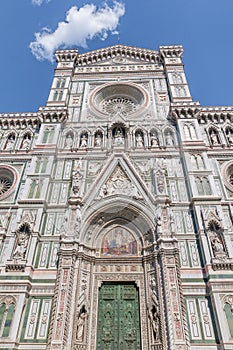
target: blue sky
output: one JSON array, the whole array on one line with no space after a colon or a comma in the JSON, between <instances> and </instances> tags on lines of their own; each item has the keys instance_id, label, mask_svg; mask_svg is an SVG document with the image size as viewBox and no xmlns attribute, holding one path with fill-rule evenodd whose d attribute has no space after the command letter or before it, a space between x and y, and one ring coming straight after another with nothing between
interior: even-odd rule
<instances>
[{"instance_id":1,"label":"blue sky","mask_svg":"<svg viewBox=\"0 0 233 350\"><path fill-rule=\"evenodd\" d=\"M77 47L81 53L116 44L120 44L158 50L160 45L171 45L182 44L184 48L183 61L193 100L198 101L204 106L233 105L233 90L232 86L233 76L233 0L143 0L108 1L52 0L0 0L0 43L1 47L0 64L1 89L0 100L0 112L33 112L46 103L54 72L55 62L52 62L54 49L60 48L63 41L63 48Z\"/></svg>"}]
</instances>

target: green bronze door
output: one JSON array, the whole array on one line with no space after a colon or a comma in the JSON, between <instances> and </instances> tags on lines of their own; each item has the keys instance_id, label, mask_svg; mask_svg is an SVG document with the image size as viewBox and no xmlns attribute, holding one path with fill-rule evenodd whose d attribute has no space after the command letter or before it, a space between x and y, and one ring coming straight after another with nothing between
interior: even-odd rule
<instances>
[{"instance_id":1,"label":"green bronze door","mask_svg":"<svg viewBox=\"0 0 233 350\"><path fill-rule=\"evenodd\" d=\"M103 284L99 292L98 316L97 337L97 350L141 350L140 333L139 306L139 300L137 287L133 284L110 284Z\"/></svg>"}]
</instances>

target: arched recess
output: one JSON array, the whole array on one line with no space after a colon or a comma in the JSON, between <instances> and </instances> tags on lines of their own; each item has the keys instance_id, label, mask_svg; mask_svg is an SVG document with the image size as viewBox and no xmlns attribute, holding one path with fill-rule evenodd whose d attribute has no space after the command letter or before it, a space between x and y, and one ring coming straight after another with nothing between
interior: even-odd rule
<instances>
[{"instance_id":1,"label":"arched recess","mask_svg":"<svg viewBox=\"0 0 233 350\"><path fill-rule=\"evenodd\" d=\"M154 234L153 209L142 201L133 199L119 195L97 201L93 204L83 211L83 227L80 236L80 240L86 248L89 247L90 257L94 262L89 272L83 268L84 264L80 261L79 281L85 285L89 285L84 283L85 279L93 281L87 292L86 297L82 295L81 287L77 292L76 299L76 306L74 326L73 346L81 345L86 339L90 339L89 348L96 348L97 340L97 335L100 328L97 322L99 315L98 305L99 305L101 287L105 284L113 283L116 286L121 285L125 286L130 285L135 285L138 291L138 305L140 316L140 324L137 330L141 343L141 348L149 350L152 339L150 322L147 316L148 306L152 291L150 287L151 279L155 274L154 253L153 244L155 240ZM87 316L82 334L76 331L81 313L82 307L87 311L82 313ZM105 239L118 241L119 237L120 241L114 243L110 248L113 248L110 254L103 254L103 245ZM117 238L118 231L121 231L120 236ZM127 244L122 243L126 237ZM118 322L124 322L125 320L119 319ZM147 261L142 260L145 255Z\"/></svg>"},{"instance_id":2,"label":"arched recess","mask_svg":"<svg viewBox=\"0 0 233 350\"><path fill-rule=\"evenodd\" d=\"M83 219L83 228L79 239L95 249L97 243L99 244L104 233L107 229L116 225L127 227L137 238L140 243L142 248L149 243L145 243L147 242L153 241L154 229L154 220L153 211L147 206L141 202L133 199L129 199L129 197L119 196L114 196L114 198L106 198L90 206L85 212Z\"/></svg>"}]
</instances>

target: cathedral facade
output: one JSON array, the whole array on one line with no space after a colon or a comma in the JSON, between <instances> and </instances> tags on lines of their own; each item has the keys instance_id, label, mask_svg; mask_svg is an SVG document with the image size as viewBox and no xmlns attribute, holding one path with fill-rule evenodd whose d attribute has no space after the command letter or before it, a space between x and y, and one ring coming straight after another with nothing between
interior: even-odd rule
<instances>
[{"instance_id":1,"label":"cathedral facade","mask_svg":"<svg viewBox=\"0 0 233 350\"><path fill-rule=\"evenodd\" d=\"M49 350L233 350L233 150L233 107L204 107L192 100L182 61L183 46L163 46L157 51L119 45L111 47L81 54L76 50L56 51L57 66L46 106L33 113L13 113L0 115L0 273L0 349Z\"/></svg>"}]
</instances>

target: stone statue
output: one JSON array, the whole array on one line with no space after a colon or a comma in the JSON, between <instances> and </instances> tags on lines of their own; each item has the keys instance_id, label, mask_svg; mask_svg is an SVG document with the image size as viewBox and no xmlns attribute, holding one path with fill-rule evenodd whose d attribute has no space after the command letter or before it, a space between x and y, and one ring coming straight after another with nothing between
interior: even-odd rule
<instances>
[{"instance_id":1,"label":"stone statue","mask_svg":"<svg viewBox=\"0 0 233 350\"><path fill-rule=\"evenodd\" d=\"M220 143L219 142L218 136L216 132L212 131L210 134L210 138L212 145L216 145Z\"/></svg>"},{"instance_id":2,"label":"stone statue","mask_svg":"<svg viewBox=\"0 0 233 350\"><path fill-rule=\"evenodd\" d=\"M72 188L74 195L77 195L79 193L81 182L83 178L83 176L81 160L77 161L78 160L75 160L72 174Z\"/></svg>"},{"instance_id":3,"label":"stone statue","mask_svg":"<svg viewBox=\"0 0 233 350\"><path fill-rule=\"evenodd\" d=\"M159 339L159 313L157 305L153 305L151 309L149 311L149 318L151 323L152 331L153 340L156 341L160 340Z\"/></svg>"},{"instance_id":4,"label":"stone statue","mask_svg":"<svg viewBox=\"0 0 233 350\"><path fill-rule=\"evenodd\" d=\"M5 146L5 150L9 150L9 151L14 149L15 140L14 139L12 135L11 134L8 138Z\"/></svg>"},{"instance_id":5,"label":"stone statue","mask_svg":"<svg viewBox=\"0 0 233 350\"><path fill-rule=\"evenodd\" d=\"M87 147L87 143L88 139L86 135L87 134L83 134L81 137L80 143L80 147L85 148Z\"/></svg>"},{"instance_id":6,"label":"stone statue","mask_svg":"<svg viewBox=\"0 0 233 350\"><path fill-rule=\"evenodd\" d=\"M97 133L95 136L95 143L94 143L96 147L101 147L102 145L102 138L100 133Z\"/></svg>"},{"instance_id":7,"label":"stone statue","mask_svg":"<svg viewBox=\"0 0 233 350\"><path fill-rule=\"evenodd\" d=\"M136 147L143 147L144 145L143 137L142 137L141 133L138 133L136 136Z\"/></svg>"},{"instance_id":8,"label":"stone statue","mask_svg":"<svg viewBox=\"0 0 233 350\"><path fill-rule=\"evenodd\" d=\"M65 142L65 148L71 148L73 145L73 139L71 135L69 133L66 137Z\"/></svg>"},{"instance_id":9,"label":"stone statue","mask_svg":"<svg viewBox=\"0 0 233 350\"><path fill-rule=\"evenodd\" d=\"M25 259L26 252L28 244L29 238L29 236L25 229L24 231L20 232L19 230L17 233L16 246L14 251L13 254L14 259L21 259L19 260Z\"/></svg>"},{"instance_id":10,"label":"stone statue","mask_svg":"<svg viewBox=\"0 0 233 350\"><path fill-rule=\"evenodd\" d=\"M224 249L223 243L222 243L220 238L216 235L212 238L211 242L213 251L215 257L226 257L226 253Z\"/></svg>"},{"instance_id":11,"label":"stone statue","mask_svg":"<svg viewBox=\"0 0 233 350\"><path fill-rule=\"evenodd\" d=\"M87 311L84 304L79 313L77 324L77 329L76 340L80 342L84 341L83 340L84 333L86 320L87 316L88 316Z\"/></svg>"},{"instance_id":12,"label":"stone statue","mask_svg":"<svg viewBox=\"0 0 233 350\"><path fill-rule=\"evenodd\" d=\"M119 129L118 129L115 134L114 137L114 145L119 146L124 144L124 137L122 131Z\"/></svg>"},{"instance_id":13,"label":"stone statue","mask_svg":"<svg viewBox=\"0 0 233 350\"><path fill-rule=\"evenodd\" d=\"M155 147L159 146L159 142L157 137L155 133L152 133L151 136L151 147Z\"/></svg>"},{"instance_id":14,"label":"stone statue","mask_svg":"<svg viewBox=\"0 0 233 350\"><path fill-rule=\"evenodd\" d=\"M167 132L165 136L165 140L166 146L173 146L174 144L174 142L173 137L171 132Z\"/></svg>"},{"instance_id":15,"label":"stone statue","mask_svg":"<svg viewBox=\"0 0 233 350\"><path fill-rule=\"evenodd\" d=\"M24 150L29 150L31 141L30 137L27 135L26 134L22 142L21 149Z\"/></svg>"}]
</instances>

